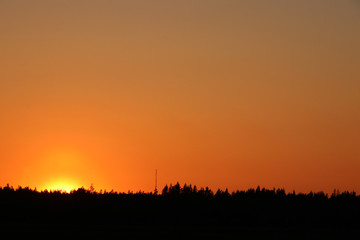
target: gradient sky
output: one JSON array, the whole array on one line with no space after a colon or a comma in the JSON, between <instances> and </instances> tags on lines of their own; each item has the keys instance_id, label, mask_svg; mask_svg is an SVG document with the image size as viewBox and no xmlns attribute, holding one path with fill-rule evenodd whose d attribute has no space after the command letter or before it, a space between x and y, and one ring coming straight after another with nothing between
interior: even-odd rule
<instances>
[{"instance_id":1,"label":"gradient sky","mask_svg":"<svg viewBox=\"0 0 360 240\"><path fill-rule=\"evenodd\" d=\"M302 192L339 189L360 191L360 2L355 0L254 1L226 0L119 1L101 0L54 1L0 0L0 187L6 184L45 188L69 188L93 185L97 190L102 189L121 191L154 190L154 170L158 168L158 184L160 189L166 184L179 182L232 190L261 186L269 188L278 187Z\"/></svg>"}]
</instances>

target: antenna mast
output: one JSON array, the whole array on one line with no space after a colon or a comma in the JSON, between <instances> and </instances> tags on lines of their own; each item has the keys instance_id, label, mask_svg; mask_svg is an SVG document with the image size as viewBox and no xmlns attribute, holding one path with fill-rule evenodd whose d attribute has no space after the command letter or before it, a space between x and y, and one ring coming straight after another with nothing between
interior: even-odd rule
<instances>
[{"instance_id":1,"label":"antenna mast","mask_svg":"<svg viewBox=\"0 0 360 240\"><path fill-rule=\"evenodd\" d=\"M155 190L154 191L155 195L157 195L157 191L158 193L157 188L157 170L156 168L155 175Z\"/></svg>"}]
</instances>

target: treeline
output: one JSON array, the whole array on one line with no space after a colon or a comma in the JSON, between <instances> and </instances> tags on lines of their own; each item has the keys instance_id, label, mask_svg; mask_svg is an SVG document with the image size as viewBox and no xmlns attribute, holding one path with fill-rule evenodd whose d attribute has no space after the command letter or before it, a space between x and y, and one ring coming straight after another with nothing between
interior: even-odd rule
<instances>
[{"instance_id":1,"label":"treeline","mask_svg":"<svg viewBox=\"0 0 360 240\"><path fill-rule=\"evenodd\" d=\"M177 184L165 186L161 191L147 192L140 191L136 192L96 191L94 187L76 189L68 193L60 191L40 191L26 187L13 187L8 185L0 188L0 238L1 232L14 233L20 232L27 236L28 232L58 234L60 229L68 234L76 233L81 236L97 236L101 238L114 236L118 238L135 236L164 236L170 238L194 236L227 238L266 239L334 239L356 239L360 234L360 197L354 192L343 192L335 191L331 195L321 192L299 193L291 192L287 193L284 189L267 189L258 187L244 191L238 191L218 190L214 192L209 188L199 188L192 185L175 183Z\"/></svg>"},{"instance_id":2,"label":"treeline","mask_svg":"<svg viewBox=\"0 0 360 240\"><path fill-rule=\"evenodd\" d=\"M195 186L184 184L182 188L179 183L174 184L176 185L165 186L162 191L162 196L201 196L219 198L262 198L266 199L277 198L293 198L322 199L346 198L353 199L360 199L360 196L356 195L356 192L352 191L352 192L347 191L341 192L335 189L330 196L326 193L322 192L297 193L293 191L289 193L286 193L285 189L270 189L262 188L261 189L259 185L256 189L251 188L246 191L242 191L238 190L231 193L229 193L228 189L223 190L219 189L214 193L209 187L199 189Z\"/></svg>"},{"instance_id":3,"label":"treeline","mask_svg":"<svg viewBox=\"0 0 360 240\"><path fill-rule=\"evenodd\" d=\"M322 192L297 193L294 191L286 193L285 189L269 189L257 187L258 188L250 188L247 190L238 190L230 193L227 189L223 190L219 189L214 192L208 187L203 187L199 188L195 185L187 184L185 183L182 187L178 181L176 184L165 185L161 192L154 190L154 192L149 192L139 191L135 192L129 191L127 193L123 192L118 192L113 190L109 191L105 190L96 191L93 185L88 188L81 187L73 190L69 193L61 190L43 190L39 191L35 188L18 186L16 189L8 184L4 187L0 187L0 197L12 193L21 195L25 194L34 195L72 195L76 196L83 195L125 196L143 196L160 198L159 197L183 198L192 197L207 198L237 199L241 198L248 199L252 199L256 198L261 199L295 199L293 198L302 199L319 199L323 200L330 199L356 199L360 200L360 196L353 191L351 192L347 191L341 192L335 189L330 195L321 191Z\"/></svg>"}]
</instances>

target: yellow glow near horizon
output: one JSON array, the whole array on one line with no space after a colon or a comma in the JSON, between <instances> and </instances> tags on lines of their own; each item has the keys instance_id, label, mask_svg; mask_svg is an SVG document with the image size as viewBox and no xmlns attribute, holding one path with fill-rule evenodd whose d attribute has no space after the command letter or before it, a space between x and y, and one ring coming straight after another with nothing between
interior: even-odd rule
<instances>
[{"instance_id":1,"label":"yellow glow near horizon","mask_svg":"<svg viewBox=\"0 0 360 240\"><path fill-rule=\"evenodd\" d=\"M59 191L57 190L64 192L69 193L73 190L75 190L81 187L78 183L77 185L76 183L69 180L58 180L51 183L45 187L44 186L43 190L54 191Z\"/></svg>"},{"instance_id":2,"label":"yellow glow near horizon","mask_svg":"<svg viewBox=\"0 0 360 240\"><path fill-rule=\"evenodd\" d=\"M72 190L80 188L79 179L75 177L79 175L84 164L84 158L80 152L65 146L58 146L56 147L50 147L46 150L43 150L43 153L39 153L34 168L41 169L42 177L40 185L41 190L55 191L59 190L60 191L69 193Z\"/></svg>"}]
</instances>

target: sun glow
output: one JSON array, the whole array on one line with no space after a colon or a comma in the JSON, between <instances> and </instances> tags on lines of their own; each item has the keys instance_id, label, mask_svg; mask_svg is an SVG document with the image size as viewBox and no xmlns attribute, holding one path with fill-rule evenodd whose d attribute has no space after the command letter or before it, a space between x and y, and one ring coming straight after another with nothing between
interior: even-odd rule
<instances>
[{"instance_id":1,"label":"sun glow","mask_svg":"<svg viewBox=\"0 0 360 240\"><path fill-rule=\"evenodd\" d=\"M45 191L45 189L49 191L60 191L64 192L69 193L73 190L75 190L81 187L81 186L75 183L74 182L61 180L62 181L56 181L46 186L44 189Z\"/></svg>"},{"instance_id":2,"label":"sun glow","mask_svg":"<svg viewBox=\"0 0 360 240\"><path fill-rule=\"evenodd\" d=\"M73 148L68 147L64 146L58 146L54 148L50 148L41 155L38 159L38 164L39 168L43 167L43 176L42 183L40 189L50 191L60 191L69 193L73 190L75 190L83 186L78 182L82 180L76 176L82 175L82 169L86 164L85 158L78 151Z\"/></svg>"}]
</instances>

